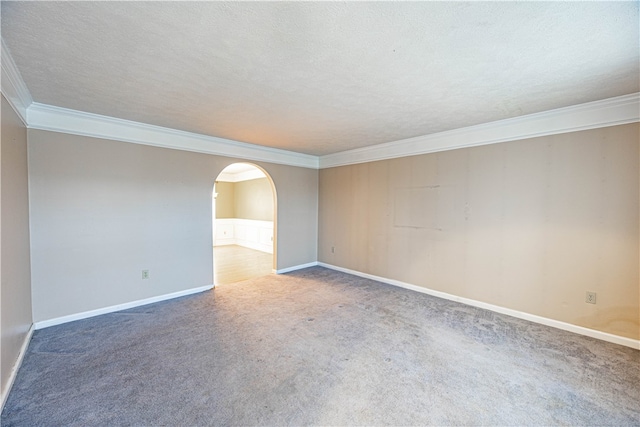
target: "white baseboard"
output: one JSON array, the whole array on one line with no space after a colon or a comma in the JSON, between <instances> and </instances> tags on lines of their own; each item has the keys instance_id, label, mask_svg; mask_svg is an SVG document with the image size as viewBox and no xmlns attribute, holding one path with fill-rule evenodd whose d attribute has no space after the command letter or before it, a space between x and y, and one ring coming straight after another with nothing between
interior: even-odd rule
<instances>
[{"instance_id":1,"label":"white baseboard","mask_svg":"<svg viewBox=\"0 0 640 427\"><path fill-rule=\"evenodd\" d=\"M242 247L255 250L266 253L273 254L273 243L265 244L266 243L255 242L244 240L237 239L235 244Z\"/></svg>"},{"instance_id":2,"label":"white baseboard","mask_svg":"<svg viewBox=\"0 0 640 427\"><path fill-rule=\"evenodd\" d=\"M263 252L273 254L273 238L274 222L270 221L254 220L238 218L223 218L215 220L215 227L214 246L236 245Z\"/></svg>"},{"instance_id":3,"label":"white baseboard","mask_svg":"<svg viewBox=\"0 0 640 427\"><path fill-rule=\"evenodd\" d=\"M212 246L216 247L221 246L236 245L237 243L236 239L234 238L229 238L225 239L216 239L215 244Z\"/></svg>"},{"instance_id":4,"label":"white baseboard","mask_svg":"<svg viewBox=\"0 0 640 427\"><path fill-rule=\"evenodd\" d=\"M233 245L242 247L270 254L273 254L273 244L271 243L269 244L259 243L237 239L232 239L217 240L214 247L227 246Z\"/></svg>"},{"instance_id":5,"label":"white baseboard","mask_svg":"<svg viewBox=\"0 0 640 427\"><path fill-rule=\"evenodd\" d=\"M320 262L316 265L361 277L396 286L453 301L507 315L540 324L606 341L640 350L640 340L633 339L591 329L560 321L539 316L479 301L450 294L395 280L369 274Z\"/></svg>"},{"instance_id":6,"label":"white baseboard","mask_svg":"<svg viewBox=\"0 0 640 427\"><path fill-rule=\"evenodd\" d=\"M18 372L21 366L29 344L33 334L35 328L33 323L29 329L25 337L19 352L18 357L14 365L11 370L9 378L5 388L2 393L1 400L0 413L4 408L4 406L14 383Z\"/></svg>"},{"instance_id":7,"label":"white baseboard","mask_svg":"<svg viewBox=\"0 0 640 427\"><path fill-rule=\"evenodd\" d=\"M35 323L35 329L37 330L70 322L100 315L119 311L154 303L193 294L206 291L211 289L216 285L208 285L204 286L162 295L149 298L111 306L93 310L42 321L40 321Z\"/></svg>"},{"instance_id":8,"label":"white baseboard","mask_svg":"<svg viewBox=\"0 0 640 427\"><path fill-rule=\"evenodd\" d=\"M277 270L276 271L277 274L282 274L298 270L315 266L319 265L319 263L317 262L310 262L312 263L308 263L290 267L285 268Z\"/></svg>"}]
</instances>

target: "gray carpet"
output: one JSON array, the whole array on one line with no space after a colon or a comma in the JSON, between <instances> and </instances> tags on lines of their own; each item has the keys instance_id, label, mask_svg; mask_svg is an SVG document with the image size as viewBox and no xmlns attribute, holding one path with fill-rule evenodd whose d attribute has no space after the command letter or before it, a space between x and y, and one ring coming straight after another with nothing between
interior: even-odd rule
<instances>
[{"instance_id":1,"label":"gray carpet","mask_svg":"<svg viewBox=\"0 0 640 427\"><path fill-rule=\"evenodd\" d=\"M213 291L36 331L2 415L2 426L245 425L640 425L640 351L604 342L317 267L279 276L269 276L220 287Z\"/></svg>"}]
</instances>

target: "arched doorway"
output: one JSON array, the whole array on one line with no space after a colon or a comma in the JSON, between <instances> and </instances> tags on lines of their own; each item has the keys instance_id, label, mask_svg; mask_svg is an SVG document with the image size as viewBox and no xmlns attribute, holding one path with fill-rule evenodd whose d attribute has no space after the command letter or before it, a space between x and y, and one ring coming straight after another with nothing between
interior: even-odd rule
<instances>
[{"instance_id":1,"label":"arched doorway","mask_svg":"<svg viewBox=\"0 0 640 427\"><path fill-rule=\"evenodd\" d=\"M215 180L212 197L213 227L214 281L216 285L236 282L266 275L275 271L276 265L277 193L273 181L264 169L249 163L236 163L226 166Z\"/></svg>"}]
</instances>

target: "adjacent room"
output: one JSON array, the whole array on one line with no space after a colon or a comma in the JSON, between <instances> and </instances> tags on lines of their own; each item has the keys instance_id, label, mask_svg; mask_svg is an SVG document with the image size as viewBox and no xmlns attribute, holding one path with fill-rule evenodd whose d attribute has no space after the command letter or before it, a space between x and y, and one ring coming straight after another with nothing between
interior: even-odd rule
<instances>
[{"instance_id":1,"label":"adjacent room","mask_svg":"<svg viewBox=\"0 0 640 427\"><path fill-rule=\"evenodd\" d=\"M177 425L640 425L640 2L49 2L1 1L0 278L0 386L3 426Z\"/></svg>"},{"instance_id":2,"label":"adjacent room","mask_svg":"<svg viewBox=\"0 0 640 427\"><path fill-rule=\"evenodd\" d=\"M216 179L213 192L213 211L214 281L217 285L231 283L271 274L274 266L274 227L276 215L275 210L277 203L271 179L259 167L246 163L236 163L226 167Z\"/></svg>"}]
</instances>

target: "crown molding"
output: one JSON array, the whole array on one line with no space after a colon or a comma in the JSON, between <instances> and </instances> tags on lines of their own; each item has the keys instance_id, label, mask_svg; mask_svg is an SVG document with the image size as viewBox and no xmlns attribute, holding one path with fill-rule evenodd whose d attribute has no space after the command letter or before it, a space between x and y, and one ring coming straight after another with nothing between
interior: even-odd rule
<instances>
[{"instance_id":1,"label":"crown molding","mask_svg":"<svg viewBox=\"0 0 640 427\"><path fill-rule=\"evenodd\" d=\"M498 121L351 150L319 157L187 132L110 117L32 102L26 110L28 128L53 131L196 152L317 169L334 167L484 145L631 123L640 121L640 93L626 95Z\"/></svg>"},{"instance_id":2,"label":"crown molding","mask_svg":"<svg viewBox=\"0 0 640 427\"><path fill-rule=\"evenodd\" d=\"M626 95L542 112L458 129L439 133L422 136L321 156L319 163L320 169L436 152L532 138L631 123L640 121L640 93Z\"/></svg>"},{"instance_id":3,"label":"crown molding","mask_svg":"<svg viewBox=\"0 0 640 427\"><path fill-rule=\"evenodd\" d=\"M1 43L0 63L1 67L1 91L9 103L24 123L27 124L27 110L33 101L30 93L3 39L2 38Z\"/></svg>"},{"instance_id":4,"label":"crown molding","mask_svg":"<svg viewBox=\"0 0 640 427\"><path fill-rule=\"evenodd\" d=\"M230 182L234 183L263 178L267 177L266 176L263 171L256 167L255 169L237 173L228 173L223 170L218 176L217 181L226 182Z\"/></svg>"},{"instance_id":5,"label":"crown molding","mask_svg":"<svg viewBox=\"0 0 640 427\"><path fill-rule=\"evenodd\" d=\"M640 121L640 93L636 93L478 125L331 154L320 157L188 132L48 105L33 102L31 95L3 40L2 39L1 64L2 71L1 92L28 128L52 131L202 153L316 169L327 168L484 145L631 123Z\"/></svg>"},{"instance_id":6,"label":"crown molding","mask_svg":"<svg viewBox=\"0 0 640 427\"><path fill-rule=\"evenodd\" d=\"M317 156L304 154L188 132L74 110L33 102L27 110L27 121L29 129L34 129L59 132L92 137L194 152L218 155L236 158L317 169L319 160Z\"/></svg>"}]
</instances>

